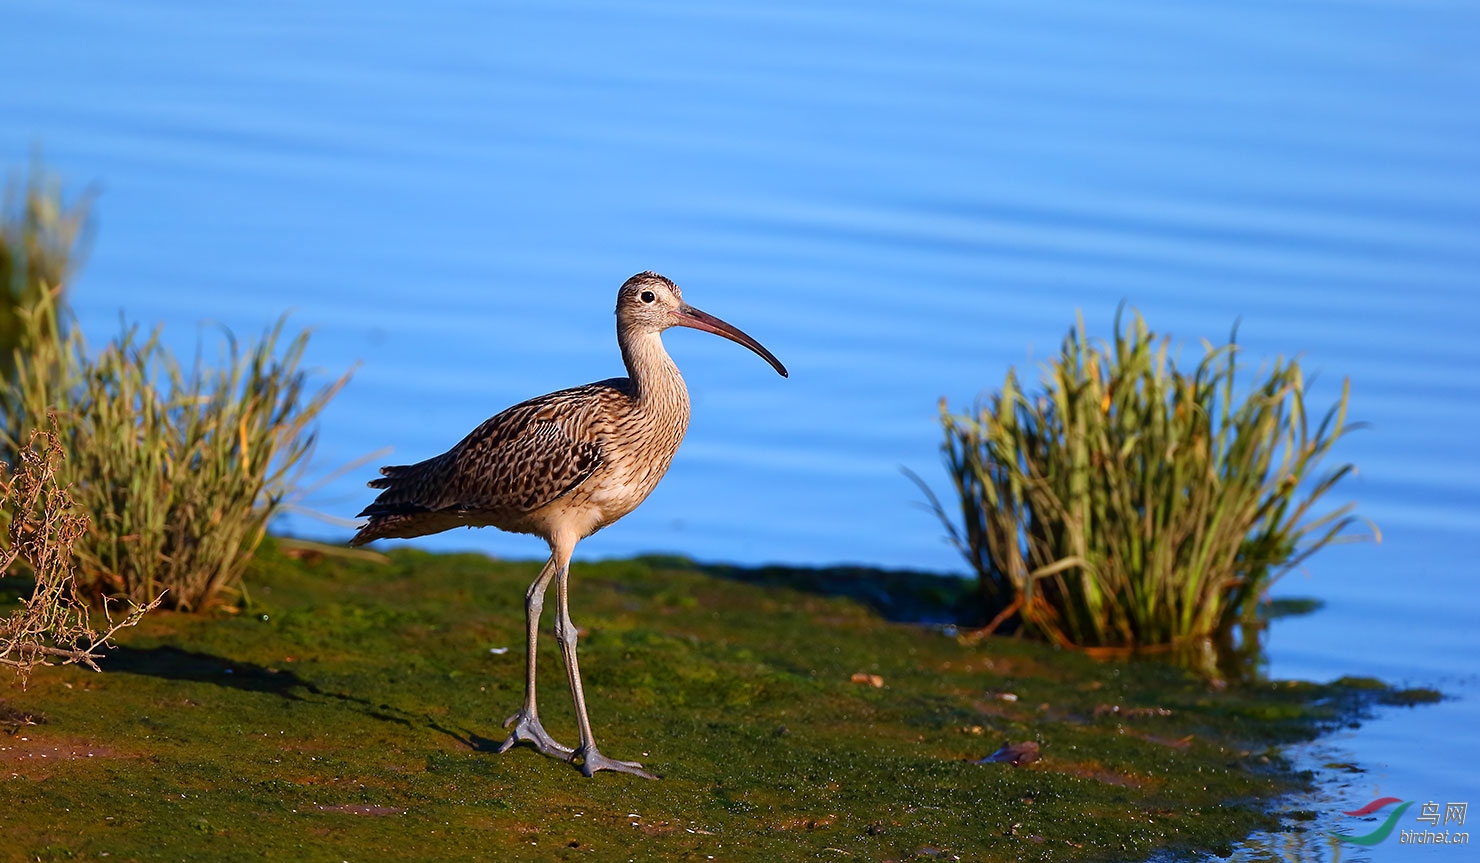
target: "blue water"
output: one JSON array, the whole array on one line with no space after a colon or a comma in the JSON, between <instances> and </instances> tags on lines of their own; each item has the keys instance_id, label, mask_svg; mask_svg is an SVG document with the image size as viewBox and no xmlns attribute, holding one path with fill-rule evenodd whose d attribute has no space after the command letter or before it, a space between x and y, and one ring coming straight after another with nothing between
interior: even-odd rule
<instances>
[{"instance_id":1,"label":"blue water","mask_svg":"<svg viewBox=\"0 0 1480 863\"><path fill-rule=\"evenodd\" d=\"M1461 2L1089 2L600 4L128 3L9 0L0 32L0 163L23 168L36 146L73 188L99 182L97 242L72 295L86 332L101 342L119 318L166 322L169 342L186 354L215 321L254 334L286 309L315 332L309 359L330 374L362 364L324 417L315 476L390 445L394 463L435 455L493 412L531 395L620 373L611 309L616 286L630 273L653 268L679 281L689 301L750 331L792 368L786 381L738 346L689 330L666 337L694 395L694 423L670 475L640 510L580 546L587 558L658 550L729 562L851 563L963 570L899 467L914 468L941 490L936 399L960 406L1054 351L1078 309L1102 336L1122 298L1197 356L1201 339L1223 340L1236 318L1249 361L1297 352L1319 376L1318 405L1351 378L1353 417L1370 423L1339 449L1361 472L1338 491L1383 529L1384 542L1328 550L1277 590L1327 599L1323 612L1277 625L1270 638L1271 675L1323 679L1351 673L1443 689L1456 697L1436 707L1382 711L1373 723L1323 742L1368 769L1339 779L1313 807L1337 811L1383 796L1444 802L1480 798L1476 655L1479 600L1473 551L1480 536L1480 342L1480 7ZM302 509L348 518L368 501L366 466L309 494ZM487 531L450 533L421 544L533 558L539 541ZM1422 851L1392 841L1369 851L1304 849L1305 859L1402 860ZM296 514L286 529L341 540L350 529Z\"/></svg>"}]
</instances>

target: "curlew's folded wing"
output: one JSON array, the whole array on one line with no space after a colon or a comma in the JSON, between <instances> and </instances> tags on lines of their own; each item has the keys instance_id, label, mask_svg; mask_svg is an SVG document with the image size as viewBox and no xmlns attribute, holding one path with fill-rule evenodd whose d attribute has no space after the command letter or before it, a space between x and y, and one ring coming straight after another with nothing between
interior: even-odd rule
<instances>
[{"instance_id":1,"label":"curlew's folded wing","mask_svg":"<svg viewBox=\"0 0 1480 863\"><path fill-rule=\"evenodd\" d=\"M383 477L369 484L384 491L360 515L374 517L442 512L520 513L535 510L569 493L592 475L602 462L601 438L609 425L601 396L611 389L598 384L553 393L513 406L483 423L448 452L418 464L382 468Z\"/></svg>"}]
</instances>

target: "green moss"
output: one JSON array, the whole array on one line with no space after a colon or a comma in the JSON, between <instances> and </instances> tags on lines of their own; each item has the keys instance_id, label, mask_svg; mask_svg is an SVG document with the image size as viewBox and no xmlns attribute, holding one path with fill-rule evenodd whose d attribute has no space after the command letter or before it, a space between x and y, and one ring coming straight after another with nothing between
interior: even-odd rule
<instances>
[{"instance_id":1,"label":"green moss","mask_svg":"<svg viewBox=\"0 0 1480 863\"><path fill-rule=\"evenodd\" d=\"M666 859L843 859L906 859L935 852L978 860L1145 859L1160 849L1226 851L1229 842L1272 825L1271 800L1305 782L1279 756L1279 745L1311 737L1389 690L1266 683L1217 690L1165 663L1110 664L1012 639L963 644L933 628L889 622L887 608L901 606L903 574L885 574L885 591L840 591L841 571L729 570L707 574L682 561L654 559L576 565L572 595L591 712L604 753L639 760L665 777L660 783L607 773L587 781L573 768L525 749L493 754L522 692L522 594L539 565L398 550L387 562L284 558L269 548L250 572L252 605L234 618L158 614L124 635L102 674L59 668L9 696L10 706L48 719L0 740L0 768L19 777L0 784L0 832L15 859L213 860ZM557 740L575 741L574 720L552 638L541 655L542 715ZM1042 758L1024 767L976 763L1007 742L1037 741ZM927 582L925 603L950 604L949 585ZM854 674L879 675L883 687L851 681Z\"/></svg>"}]
</instances>

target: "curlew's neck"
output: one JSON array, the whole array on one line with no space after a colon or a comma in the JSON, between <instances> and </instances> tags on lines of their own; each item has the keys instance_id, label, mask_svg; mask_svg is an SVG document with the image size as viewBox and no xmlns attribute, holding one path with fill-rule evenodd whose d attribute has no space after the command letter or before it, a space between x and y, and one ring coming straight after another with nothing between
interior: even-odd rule
<instances>
[{"instance_id":1,"label":"curlew's neck","mask_svg":"<svg viewBox=\"0 0 1480 863\"><path fill-rule=\"evenodd\" d=\"M676 365L665 349L658 331L619 330L618 339L624 363L633 386L636 401L642 406L665 413L673 412L679 421L687 425L689 402L685 383Z\"/></svg>"}]
</instances>

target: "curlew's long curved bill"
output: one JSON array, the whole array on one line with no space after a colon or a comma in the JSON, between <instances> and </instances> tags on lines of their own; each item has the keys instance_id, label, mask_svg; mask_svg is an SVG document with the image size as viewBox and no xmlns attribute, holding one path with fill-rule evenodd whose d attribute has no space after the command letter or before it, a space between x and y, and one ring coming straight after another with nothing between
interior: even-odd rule
<instances>
[{"instance_id":1,"label":"curlew's long curved bill","mask_svg":"<svg viewBox=\"0 0 1480 863\"><path fill-rule=\"evenodd\" d=\"M748 348L766 360L782 377L789 377L788 372L782 363L769 351L757 341L739 329L716 317L706 313L685 303L672 313L676 325L690 327L725 337Z\"/></svg>"}]
</instances>

